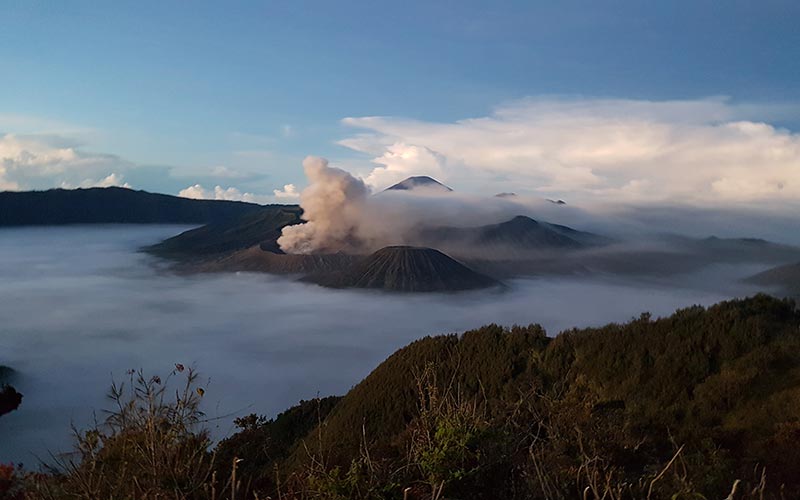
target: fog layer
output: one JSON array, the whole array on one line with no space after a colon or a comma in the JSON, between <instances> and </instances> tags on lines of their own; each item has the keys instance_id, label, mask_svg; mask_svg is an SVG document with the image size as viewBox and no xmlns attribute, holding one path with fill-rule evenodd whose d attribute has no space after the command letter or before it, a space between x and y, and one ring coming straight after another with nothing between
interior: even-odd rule
<instances>
[{"instance_id":1,"label":"fog layer","mask_svg":"<svg viewBox=\"0 0 800 500\"><path fill-rule=\"evenodd\" d=\"M231 414L263 413L271 416L302 399L345 392L396 349L421 336L462 331L493 322L504 324L542 323L552 336L564 328L627 320L646 310L660 316L694 303L706 304L752 292L734 281L759 269L738 267L716 268L677 280L641 282L570 278L511 281L508 291L485 291L446 295L402 295L324 289L287 278L253 274L225 274L178 276L163 272L158 260L135 251L142 245L151 244L186 229L174 226L81 226L73 227L0 230L0 365L9 365L19 372L14 384L25 396L20 410L0 418L0 462L21 461L33 465L36 456L68 449L70 422L85 428L107 405L104 395L113 377L124 380L127 369L144 368L146 372L166 374L177 363L196 365L207 379L205 410L212 419L217 438L231 432Z\"/></svg>"}]
</instances>

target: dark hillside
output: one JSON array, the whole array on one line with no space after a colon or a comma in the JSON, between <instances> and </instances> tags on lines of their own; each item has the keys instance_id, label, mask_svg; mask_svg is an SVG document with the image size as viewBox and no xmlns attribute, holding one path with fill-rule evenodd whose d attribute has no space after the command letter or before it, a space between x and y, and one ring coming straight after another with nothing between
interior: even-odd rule
<instances>
[{"instance_id":1,"label":"dark hillside","mask_svg":"<svg viewBox=\"0 0 800 500\"><path fill-rule=\"evenodd\" d=\"M0 226L82 224L107 223L203 224L215 221L220 221L261 210L261 205L241 202L209 200L198 200L115 187L70 190L58 189L43 191L15 192L0 192Z\"/></svg>"},{"instance_id":2,"label":"dark hillside","mask_svg":"<svg viewBox=\"0 0 800 500\"><path fill-rule=\"evenodd\" d=\"M800 327L800 314L794 302L761 295L707 307L691 307L657 320L645 314L624 324L564 332L550 339L539 326L505 328L491 325L459 335L426 337L397 351L343 397L306 401L271 420L253 415L236 420L241 431L220 443L213 452L199 407L204 391L194 390L197 376L189 369L185 387L174 402L159 399L166 389L161 378L137 374L126 394L116 388L117 409L102 428L77 435L79 459L58 473L23 476L33 491L58 492L46 498L108 498L126 490L125 498L165 497L209 499L244 498L278 498L296 500L570 499L670 500L708 498L751 500L800 498ZM170 376L184 375L182 364Z\"/></svg>"},{"instance_id":3,"label":"dark hillside","mask_svg":"<svg viewBox=\"0 0 800 500\"><path fill-rule=\"evenodd\" d=\"M800 297L800 263L795 263L776 267L757 274L747 279L747 282L768 287L778 288L788 294Z\"/></svg>"},{"instance_id":4,"label":"dark hillside","mask_svg":"<svg viewBox=\"0 0 800 500\"><path fill-rule=\"evenodd\" d=\"M255 211L240 216L234 219L208 225L190 230L147 248L148 252L167 257L186 258L200 257L245 249L259 244L267 251L280 252L277 242L283 228L288 225L302 223L300 216L302 212L299 207L290 205L273 205L275 206L260 207Z\"/></svg>"},{"instance_id":5,"label":"dark hillside","mask_svg":"<svg viewBox=\"0 0 800 500\"><path fill-rule=\"evenodd\" d=\"M229 272L233 271L260 272L274 274L295 274L306 275L314 273L325 273L341 271L360 259L360 257L344 254L293 254L277 253L264 249L259 245L242 250L238 250L215 259L207 259L199 263L191 265L191 272Z\"/></svg>"},{"instance_id":6,"label":"dark hillside","mask_svg":"<svg viewBox=\"0 0 800 500\"><path fill-rule=\"evenodd\" d=\"M473 227L432 227L423 229L419 237L419 244L443 249L449 253L463 258L488 260L523 259L552 254L562 254L566 251L570 251L609 244L611 240L602 236L573 229L569 227L536 220L525 216L517 216L509 220L496 224Z\"/></svg>"},{"instance_id":7,"label":"dark hillside","mask_svg":"<svg viewBox=\"0 0 800 500\"><path fill-rule=\"evenodd\" d=\"M476 468L470 477L447 479L452 496L464 498L539 498L507 489L523 482L530 491L553 489L552 498L570 498L569 491L582 490L588 480L581 476L580 464L596 454L605 474L631 485L662 470L677 452L685 468L661 484L669 492L651 498L666 498L686 487L714 499L726 496L735 478L758 485L762 468L766 466L769 492L782 491L790 497L800 493L800 456L793 451L800 427L800 316L793 302L762 296L725 302L709 308L691 307L657 321L645 315L626 324L566 332L550 340L539 327L504 329L492 325L457 336L428 337L397 351L343 398L324 421L322 431L328 460L343 465L358 457L367 435L373 461L403 462L425 417L423 400L418 385L419 375L430 369L438 394L457 393L456 401L477 401L469 415L481 415L479 428L470 427L471 445L461 451L469 454ZM547 484L523 471L546 464ZM295 469L307 459L307 452L296 451L290 467ZM531 449L541 462L531 463ZM316 430L306 439L319 439Z\"/></svg>"}]
</instances>

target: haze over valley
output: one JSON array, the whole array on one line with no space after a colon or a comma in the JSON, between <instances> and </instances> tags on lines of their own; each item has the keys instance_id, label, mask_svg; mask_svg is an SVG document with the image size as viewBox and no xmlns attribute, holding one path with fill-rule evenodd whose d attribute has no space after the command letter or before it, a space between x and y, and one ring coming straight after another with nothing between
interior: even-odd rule
<instances>
[{"instance_id":1,"label":"haze over valley","mask_svg":"<svg viewBox=\"0 0 800 500\"><path fill-rule=\"evenodd\" d=\"M47 452L68 449L68 424L86 425L105 408L104 389L114 379L124 378L127 369L165 370L177 363L197 366L210 381L206 387L208 414L219 438L231 432L230 417L255 412L272 415L300 399L344 392L391 352L420 336L463 331L475 325L540 323L552 336L564 329L624 321L648 311L657 316L694 304L711 304L723 299L751 294L763 288L740 280L771 267L769 263L798 251L779 245L777 257L768 251L747 253L745 259L693 264L682 272L635 269L624 272L548 272L504 278L504 286L456 293L410 294L330 289L296 280L302 273L295 269L272 274L257 268L252 272L185 273L173 263L140 250L192 229L185 226L151 225L74 225L0 229L0 311L4 319L2 343L3 363L15 368L14 386L25 395L24 406L0 420L5 433L5 452L15 461L29 462ZM285 257L257 247L253 251Z\"/></svg>"}]
</instances>

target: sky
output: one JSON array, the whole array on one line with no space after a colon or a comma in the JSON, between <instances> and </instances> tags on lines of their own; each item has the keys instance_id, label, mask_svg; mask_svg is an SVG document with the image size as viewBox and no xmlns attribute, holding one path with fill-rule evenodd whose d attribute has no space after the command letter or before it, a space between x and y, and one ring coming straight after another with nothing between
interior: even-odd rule
<instances>
[{"instance_id":1,"label":"sky","mask_svg":"<svg viewBox=\"0 0 800 500\"><path fill-rule=\"evenodd\" d=\"M680 206L796 213L800 199L800 5L795 1L522 1L204 2L143 1L131 2L6 0L0 18L0 191L118 185L184 196L268 202L295 202L306 183L301 163L307 155L321 156L362 178L376 191L411 175L432 175L461 192L489 195L503 191L563 200L580 205Z\"/></svg>"}]
</instances>

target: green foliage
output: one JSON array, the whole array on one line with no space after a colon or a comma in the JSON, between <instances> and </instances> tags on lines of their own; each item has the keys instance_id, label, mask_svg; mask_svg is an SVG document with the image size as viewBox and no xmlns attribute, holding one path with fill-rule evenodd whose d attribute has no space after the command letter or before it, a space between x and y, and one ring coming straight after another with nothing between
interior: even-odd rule
<instances>
[{"instance_id":1,"label":"green foliage","mask_svg":"<svg viewBox=\"0 0 800 500\"><path fill-rule=\"evenodd\" d=\"M297 405L283 412L273 419L253 414L236 419L235 423L239 429L236 433L220 442L216 448L216 469L218 477L228 477L234 459L238 457L247 457L238 467L240 477L245 478L242 491L245 496L252 489L267 489L276 487L274 469L281 461L286 459L289 455L312 430L326 417L341 397L327 397L308 401L302 401Z\"/></svg>"},{"instance_id":2,"label":"green foliage","mask_svg":"<svg viewBox=\"0 0 800 500\"><path fill-rule=\"evenodd\" d=\"M588 488L598 496L617 494L628 498L686 498L703 494L709 498L728 495L735 478L751 489L760 487L762 466L774 471L775 483L764 483L768 491L800 492L800 481L789 472L800 468L780 465L797 454L774 455L774 447L787 448L800 417L800 317L792 302L760 295L749 299L725 302L709 308L691 307L657 320L646 314L626 324L568 331L550 340L538 326L507 329L492 325L463 334L422 339L395 353L358 385L325 418L322 445L330 459L330 467L345 468L367 440L373 461L394 464L383 468L406 471L389 477L406 485L426 484L425 495L453 495L459 498L484 498L487 491L506 498L571 498ZM441 394L450 394L450 411L430 412L431 388L420 396L415 377L423 368ZM472 406L480 415L480 425L456 411ZM290 462L301 468L302 454L295 453ZM364 427L363 437L353 430Z\"/></svg>"},{"instance_id":3,"label":"green foliage","mask_svg":"<svg viewBox=\"0 0 800 500\"><path fill-rule=\"evenodd\" d=\"M203 430L192 375L175 401L165 401L161 381L137 376L129 393L117 388L111 393L118 406L103 427L78 435L78 458L61 466L59 474L44 481L51 498L112 498L174 498L229 498L220 492L240 493L248 498L313 499L569 499L601 499L800 498L800 341L800 316L793 302L762 296L725 302L708 308L691 307L657 320L646 314L626 324L568 331L549 339L539 326L503 328L493 324L464 334L422 338L393 354L344 397L303 402L272 420L253 415L236 420L240 431L218 445L216 466ZM230 465L243 458L235 482ZM226 487L215 478L230 477Z\"/></svg>"},{"instance_id":4,"label":"green foliage","mask_svg":"<svg viewBox=\"0 0 800 500\"><path fill-rule=\"evenodd\" d=\"M130 372L129 383L113 384L108 396L114 407L108 413L104 423L86 431L75 431L76 443L75 453L60 459L50 467L53 473L51 479L37 482L35 498L56 499L86 499L111 498L130 499L169 498L179 500L203 498L215 487L212 478L213 457L208 451L210 443L207 431L200 427L203 414L199 408L203 391L197 384L197 373L178 364L175 370L163 381L160 376L147 377L141 372ZM178 378L182 379L174 392L169 383Z\"/></svg>"},{"instance_id":5,"label":"green foliage","mask_svg":"<svg viewBox=\"0 0 800 500\"><path fill-rule=\"evenodd\" d=\"M435 377L435 368L429 364L417 378L417 387L419 402L418 416L410 423L410 463L416 464L431 488L465 480L478 473L482 464L481 442L487 437L489 424L486 418L484 405L477 399L465 399L457 388L450 386L442 390Z\"/></svg>"}]
</instances>

